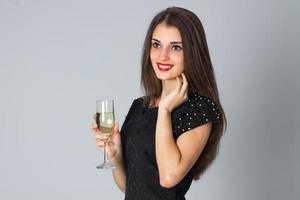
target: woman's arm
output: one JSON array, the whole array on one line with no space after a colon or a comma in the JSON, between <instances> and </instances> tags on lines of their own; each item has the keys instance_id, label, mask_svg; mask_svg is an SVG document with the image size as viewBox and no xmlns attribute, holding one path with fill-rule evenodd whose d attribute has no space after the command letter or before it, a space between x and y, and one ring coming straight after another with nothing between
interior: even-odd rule
<instances>
[{"instance_id":1,"label":"woman's arm","mask_svg":"<svg viewBox=\"0 0 300 200\"><path fill-rule=\"evenodd\" d=\"M123 193L125 193L126 177L126 175L124 167L123 161L112 161L112 162L116 168L112 169L112 174L115 182L119 188Z\"/></svg>"},{"instance_id":2,"label":"woman's arm","mask_svg":"<svg viewBox=\"0 0 300 200\"><path fill-rule=\"evenodd\" d=\"M112 133L109 138L109 143L112 144L108 146L108 155L110 160L115 167L117 167L112 170L112 174L116 184L122 192L125 192L126 175L125 172L122 153L122 148L120 136L119 127L118 123L116 123L113 129ZM103 151L104 145L102 136L97 126L97 124L91 124L91 129L94 134L94 135L96 142L97 147ZM93 117L95 120L95 115Z\"/></svg>"},{"instance_id":3,"label":"woman's arm","mask_svg":"<svg viewBox=\"0 0 300 200\"><path fill-rule=\"evenodd\" d=\"M176 143L173 137L173 133L171 121L171 115L168 111L163 109L159 109L157 121L156 132L156 158L158 166L160 182L161 186L168 188L172 187L179 183L192 167L197 160L202 151L203 150L208 139L212 128L212 123L208 123L198 127L186 132L179 137Z\"/></svg>"},{"instance_id":4,"label":"woman's arm","mask_svg":"<svg viewBox=\"0 0 300 200\"><path fill-rule=\"evenodd\" d=\"M160 101L159 106L155 137L156 141L155 143L156 153L156 157L159 173L160 182L161 186L169 188L174 186L183 179L183 178L194 165L205 146L209 137L212 127L212 123L208 123L187 131L178 137L176 143L173 137L173 132L172 128L171 115L172 110L187 100L187 92L188 84L185 75L182 73L182 82L178 76L176 89Z\"/></svg>"}]
</instances>

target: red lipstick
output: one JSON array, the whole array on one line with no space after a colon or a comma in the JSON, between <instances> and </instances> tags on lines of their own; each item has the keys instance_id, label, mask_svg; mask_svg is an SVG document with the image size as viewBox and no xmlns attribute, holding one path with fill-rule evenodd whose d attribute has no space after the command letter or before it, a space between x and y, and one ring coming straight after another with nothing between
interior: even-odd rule
<instances>
[{"instance_id":1,"label":"red lipstick","mask_svg":"<svg viewBox=\"0 0 300 200\"><path fill-rule=\"evenodd\" d=\"M157 63L157 66L160 71L165 72L170 70L174 65L169 64Z\"/></svg>"}]
</instances>

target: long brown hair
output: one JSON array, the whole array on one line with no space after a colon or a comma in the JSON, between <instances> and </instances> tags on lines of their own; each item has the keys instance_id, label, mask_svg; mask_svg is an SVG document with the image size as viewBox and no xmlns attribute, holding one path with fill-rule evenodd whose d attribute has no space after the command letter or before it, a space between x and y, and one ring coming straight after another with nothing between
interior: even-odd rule
<instances>
[{"instance_id":1,"label":"long brown hair","mask_svg":"<svg viewBox=\"0 0 300 200\"><path fill-rule=\"evenodd\" d=\"M200 20L194 13L186 9L177 7L171 7L162 11L155 16L149 26L144 43L142 58L142 63L141 84L143 87L145 94L145 104L150 106L150 102L154 102L156 98L160 97L162 90L162 83L156 76L150 61L150 54L152 34L156 26L161 23L165 23L169 26L176 27L180 32L182 40L184 57L184 72L187 78L189 85L188 90L188 94L197 93L210 98L217 106L220 112L220 123L213 125L212 131L205 147L193 168L194 180L198 180L203 173L211 164L218 152L220 140L227 127L227 122L225 114L219 99L219 95L214 73L213 66L210 57L205 35L204 29Z\"/></svg>"}]
</instances>

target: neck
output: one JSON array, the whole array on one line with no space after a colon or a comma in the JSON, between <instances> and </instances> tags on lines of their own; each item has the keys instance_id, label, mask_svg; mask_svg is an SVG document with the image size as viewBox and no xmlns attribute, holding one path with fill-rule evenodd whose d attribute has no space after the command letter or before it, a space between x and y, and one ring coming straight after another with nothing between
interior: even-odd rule
<instances>
[{"instance_id":1,"label":"neck","mask_svg":"<svg viewBox=\"0 0 300 200\"><path fill-rule=\"evenodd\" d=\"M162 83L162 92L159 98L155 99L155 102L150 103L154 106L158 106L159 103L161 99L165 98L168 95L176 88L177 80L175 79L171 79L173 80L163 80Z\"/></svg>"},{"instance_id":2,"label":"neck","mask_svg":"<svg viewBox=\"0 0 300 200\"><path fill-rule=\"evenodd\" d=\"M161 99L165 97L171 93L176 87L177 83L177 80L175 79L171 79L173 80L163 80L162 83L162 88Z\"/></svg>"}]
</instances>

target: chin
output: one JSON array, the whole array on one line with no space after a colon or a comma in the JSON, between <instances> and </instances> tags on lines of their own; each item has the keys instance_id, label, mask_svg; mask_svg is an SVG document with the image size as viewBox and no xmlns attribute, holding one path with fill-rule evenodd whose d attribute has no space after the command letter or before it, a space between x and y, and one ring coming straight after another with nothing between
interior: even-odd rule
<instances>
[{"instance_id":1,"label":"chin","mask_svg":"<svg viewBox=\"0 0 300 200\"><path fill-rule=\"evenodd\" d=\"M160 80L171 80L176 79L176 78L178 75L177 76L165 74L161 75L163 74L156 74L156 77Z\"/></svg>"}]
</instances>

